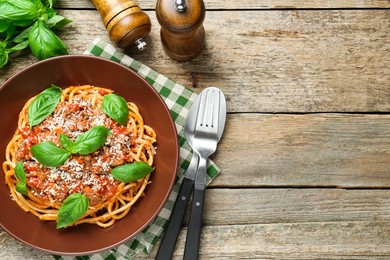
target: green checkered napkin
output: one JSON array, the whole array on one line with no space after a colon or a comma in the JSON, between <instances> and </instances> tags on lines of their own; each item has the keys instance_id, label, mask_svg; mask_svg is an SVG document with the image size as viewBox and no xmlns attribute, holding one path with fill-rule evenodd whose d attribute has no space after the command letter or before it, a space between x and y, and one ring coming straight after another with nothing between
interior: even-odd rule
<instances>
[{"instance_id":1,"label":"green checkered napkin","mask_svg":"<svg viewBox=\"0 0 390 260\"><path fill-rule=\"evenodd\" d=\"M53 256L57 259L130 259L140 252L150 253L153 247L160 237L168 221L181 185L182 177L190 162L192 155L191 149L184 136L184 127L187 115L191 106L197 95L196 93L173 81L119 51L113 46L97 38L88 49L83 54L93 55L109 59L130 68L141 76L158 91L164 101L169 109L177 129L180 148L180 156L178 172L178 176L172 192L167 202L162 210L152 223L141 233L133 239L117 247L107 251L92 255L75 257L62 256ZM208 176L208 184L220 172L219 168L209 159Z\"/></svg>"}]
</instances>

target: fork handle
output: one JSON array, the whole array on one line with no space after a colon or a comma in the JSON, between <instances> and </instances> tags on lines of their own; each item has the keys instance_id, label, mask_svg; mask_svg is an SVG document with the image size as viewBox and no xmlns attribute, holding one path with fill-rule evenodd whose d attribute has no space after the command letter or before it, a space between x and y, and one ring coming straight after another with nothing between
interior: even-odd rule
<instances>
[{"instance_id":1,"label":"fork handle","mask_svg":"<svg viewBox=\"0 0 390 260\"><path fill-rule=\"evenodd\" d=\"M194 190L192 207L191 210L191 216L188 228L185 248L184 255L183 259L188 260L193 260L198 259L199 248L202 223L202 219L204 199L205 189L199 189L195 188Z\"/></svg>"},{"instance_id":2,"label":"fork handle","mask_svg":"<svg viewBox=\"0 0 390 260\"><path fill-rule=\"evenodd\" d=\"M159 250L156 257L156 260L162 260L171 259L177 240L182 222L188 202L191 193L194 185L194 180L189 179L184 177L182 183L179 193L177 198L170 218L168 224L166 231L160 245Z\"/></svg>"},{"instance_id":3,"label":"fork handle","mask_svg":"<svg viewBox=\"0 0 390 260\"><path fill-rule=\"evenodd\" d=\"M200 239L202 224L202 217L203 213L204 199L206 183L206 174L207 166L206 168L207 159L200 157L199 163L198 170L195 182L195 187L193 196L189 222L183 260L194 260L198 259L199 247L200 243Z\"/></svg>"}]
</instances>

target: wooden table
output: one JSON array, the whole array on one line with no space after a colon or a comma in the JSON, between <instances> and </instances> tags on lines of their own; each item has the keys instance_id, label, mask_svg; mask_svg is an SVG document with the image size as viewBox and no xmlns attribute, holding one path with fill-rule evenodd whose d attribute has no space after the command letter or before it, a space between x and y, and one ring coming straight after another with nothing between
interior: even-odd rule
<instances>
[{"instance_id":1,"label":"wooden table","mask_svg":"<svg viewBox=\"0 0 390 260\"><path fill-rule=\"evenodd\" d=\"M207 190L200 255L203 259L390 259L390 0L350 1L345 0L325 1L265 1L205 0L207 10L204 24L207 44L201 55L191 62L179 63L172 60L163 52L159 34L160 27L154 13L155 1L137 1L152 19L152 31L148 39L148 49L141 53L131 49L128 53L135 59L197 92L208 86L219 86L227 96L228 112L226 130L213 160L222 168L222 172ZM71 54L80 54L97 37L109 41L107 33L96 10L88 0L60 0L57 4L60 14L75 21L60 31L60 36L68 46ZM0 231L0 259L51 259L50 255L32 249L16 241L4 231ZM2 83L16 72L38 61L27 52L14 56L8 66L0 71ZM174 258L180 259L183 251L186 228L184 224ZM152 259L158 250L156 246L151 256L141 254L140 258Z\"/></svg>"}]
</instances>

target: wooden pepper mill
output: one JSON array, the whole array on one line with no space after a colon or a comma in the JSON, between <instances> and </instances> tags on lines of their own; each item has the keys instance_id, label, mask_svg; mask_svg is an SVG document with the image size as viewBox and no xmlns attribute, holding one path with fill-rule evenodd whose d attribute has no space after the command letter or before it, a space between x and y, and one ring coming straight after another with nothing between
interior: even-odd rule
<instances>
[{"instance_id":1,"label":"wooden pepper mill","mask_svg":"<svg viewBox=\"0 0 390 260\"><path fill-rule=\"evenodd\" d=\"M158 0L156 6L156 15L161 27L160 35L163 47L168 56L177 61L188 61L198 56L201 52L205 43L205 31L203 26L203 22L205 17L205 6L203 0Z\"/></svg>"},{"instance_id":2,"label":"wooden pepper mill","mask_svg":"<svg viewBox=\"0 0 390 260\"><path fill-rule=\"evenodd\" d=\"M151 24L150 19L147 14L143 12L139 6L133 0L91 0L101 15L104 24L109 33L110 39L117 44L119 48L127 49L135 45L141 50L146 46L146 44L143 39L149 35L151 28Z\"/></svg>"}]
</instances>

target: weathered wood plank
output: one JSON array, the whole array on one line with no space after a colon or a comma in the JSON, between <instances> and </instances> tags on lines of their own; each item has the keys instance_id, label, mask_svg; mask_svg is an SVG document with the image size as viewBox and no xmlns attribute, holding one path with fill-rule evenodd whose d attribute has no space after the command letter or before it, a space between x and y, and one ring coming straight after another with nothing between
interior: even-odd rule
<instances>
[{"instance_id":1,"label":"weathered wood plank","mask_svg":"<svg viewBox=\"0 0 390 260\"><path fill-rule=\"evenodd\" d=\"M390 248L386 247L390 241L390 190L354 190L330 189L208 189L206 195L201 255L203 259L231 257L236 259L241 257L262 258L267 257L274 258L287 256L296 259L300 256L329 258L348 257L390 256ZM4 232L0 232L0 259L24 259L28 253L28 259L49 259L48 255L29 248L16 241ZM175 256L181 257L183 249L186 228L183 227ZM155 256L156 247L151 255L140 257L150 259ZM225 244L219 250L219 243Z\"/></svg>"},{"instance_id":2,"label":"weathered wood plank","mask_svg":"<svg viewBox=\"0 0 390 260\"><path fill-rule=\"evenodd\" d=\"M201 238L200 259L389 259L390 255L389 239L390 229L389 223L379 224L375 222L326 222L322 223L273 224L219 226L207 226L203 228ZM4 243L2 247L8 250L0 252L1 259L51 259L49 255L27 248L18 241L1 231L0 237ZM179 235L177 247L172 259L182 259L185 240L185 228ZM143 254L137 255L137 259L154 259L158 249L158 244L149 255Z\"/></svg>"},{"instance_id":3,"label":"weathered wood plank","mask_svg":"<svg viewBox=\"0 0 390 260\"><path fill-rule=\"evenodd\" d=\"M251 9L267 10L268 9L308 9L337 8L390 8L390 3L385 0L354 1L347 0L327 1L324 0L320 1L307 1L301 0L289 1L277 0L279 1L264 0L260 1L254 0L237 1L233 0L227 0L223 1L215 0L204 0L207 9L228 10ZM69 0L61 0L57 2L56 7L61 8L79 8L90 9L94 8L93 4L87 0L79 0L75 1ZM147 10L154 9L157 1L148 0L143 1L136 1L142 9Z\"/></svg>"},{"instance_id":4,"label":"weathered wood plank","mask_svg":"<svg viewBox=\"0 0 390 260\"><path fill-rule=\"evenodd\" d=\"M356 190L334 189L317 189L313 188L309 189L269 189L207 189L206 193L203 223L208 226L229 225L264 224L286 223L327 222L352 222L359 221L385 223L390 223L390 189L386 190ZM186 227L187 222L183 223Z\"/></svg>"},{"instance_id":5,"label":"weathered wood plank","mask_svg":"<svg viewBox=\"0 0 390 260\"><path fill-rule=\"evenodd\" d=\"M37 250L25 245L19 241L12 237L7 233L0 228L0 259L9 260L31 259L48 260L53 260L54 258L50 255Z\"/></svg>"},{"instance_id":6,"label":"weathered wood plank","mask_svg":"<svg viewBox=\"0 0 390 260\"><path fill-rule=\"evenodd\" d=\"M159 32L159 26L153 12L148 12L152 19L153 26L151 34L147 40L149 44L148 49L141 53L132 50L128 52L131 56L161 73L189 87L195 86L201 88L213 85L222 88L228 98L228 108L231 112L390 112L390 22L390 12L385 10L345 11L310 11L281 11L265 12L245 11L209 12L205 22L207 47L198 58L189 63L179 63L171 60L162 50ZM96 11L62 11L61 14L75 21L64 29L60 34L68 46L71 54L81 54L96 37L108 40L108 36ZM12 62L1 73L0 83L22 68L37 61L33 57L24 55L12 56Z\"/></svg>"},{"instance_id":7,"label":"weathered wood plank","mask_svg":"<svg viewBox=\"0 0 390 260\"><path fill-rule=\"evenodd\" d=\"M389 241L390 227L389 223L384 223L381 225L371 222L326 222L324 223L276 224L260 225L222 226L208 226L203 229L202 233L201 242L200 259L320 259L366 259L372 257L376 259L387 259L390 255ZM185 234L182 231L177 248L174 255L174 259L181 259L184 245ZM152 256L153 257L158 247L155 247Z\"/></svg>"},{"instance_id":8,"label":"weathered wood plank","mask_svg":"<svg viewBox=\"0 0 390 260\"><path fill-rule=\"evenodd\" d=\"M228 115L224 134L213 159L222 168L222 173L212 182L212 186L316 186L361 187L390 187L390 115L313 114L301 115L243 114Z\"/></svg>"}]
</instances>

